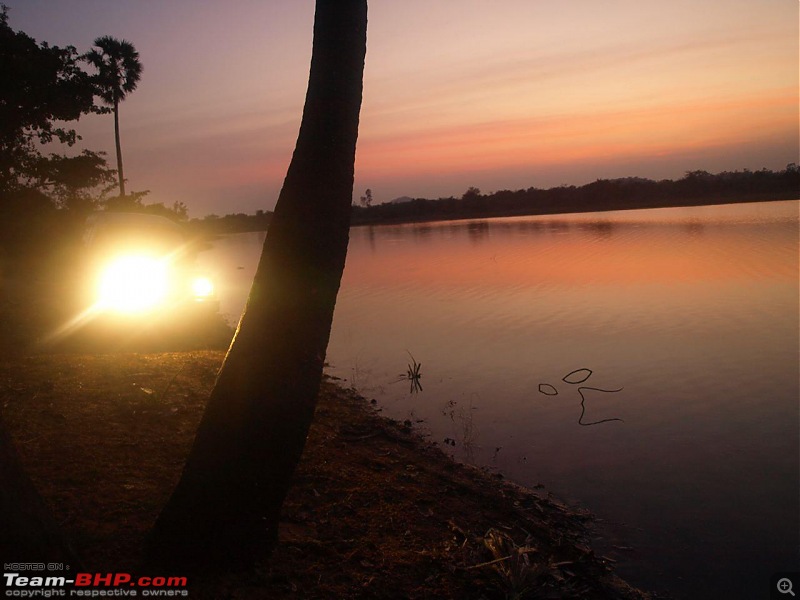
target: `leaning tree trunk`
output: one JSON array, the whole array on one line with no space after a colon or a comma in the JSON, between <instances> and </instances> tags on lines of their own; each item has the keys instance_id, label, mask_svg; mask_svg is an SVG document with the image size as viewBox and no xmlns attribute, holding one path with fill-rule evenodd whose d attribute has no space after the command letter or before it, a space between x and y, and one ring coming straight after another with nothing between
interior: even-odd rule
<instances>
[{"instance_id":1,"label":"leaning tree trunk","mask_svg":"<svg viewBox=\"0 0 800 600\"><path fill-rule=\"evenodd\" d=\"M252 558L270 550L276 541L280 510L305 443L315 407L348 242L355 153L366 47L366 0L317 0L309 83L298 140L269 230L246 309L217 379L181 479L157 521L147 547L151 563L179 562L186 566Z\"/></svg>"},{"instance_id":2,"label":"leaning tree trunk","mask_svg":"<svg viewBox=\"0 0 800 600\"><path fill-rule=\"evenodd\" d=\"M74 554L62 534L59 527L22 466L11 437L0 418L0 498L0 554L5 562L57 563L68 564L74 569L79 566Z\"/></svg>"}]
</instances>

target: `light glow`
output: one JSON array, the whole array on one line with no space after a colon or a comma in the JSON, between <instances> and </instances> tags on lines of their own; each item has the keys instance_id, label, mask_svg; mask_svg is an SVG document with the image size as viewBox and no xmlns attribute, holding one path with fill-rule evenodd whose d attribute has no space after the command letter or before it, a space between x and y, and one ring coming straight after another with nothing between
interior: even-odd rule
<instances>
[{"instance_id":1,"label":"light glow","mask_svg":"<svg viewBox=\"0 0 800 600\"><path fill-rule=\"evenodd\" d=\"M131 255L116 258L103 269L100 278L98 308L126 313L132 313L150 310L165 300L168 290L168 267L164 260L153 257Z\"/></svg>"},{"instance_id":2,"label":"light glow","mask_svg":"<svg viewBox=\"0 0 800 600\"><path fill-rule=\"evenodd\" d=\"M213 295L214 291L213 283L206 277L196 277L192 283L192 291L195 297L201 298L205 298Z\"/></svg>"}]
</instances>

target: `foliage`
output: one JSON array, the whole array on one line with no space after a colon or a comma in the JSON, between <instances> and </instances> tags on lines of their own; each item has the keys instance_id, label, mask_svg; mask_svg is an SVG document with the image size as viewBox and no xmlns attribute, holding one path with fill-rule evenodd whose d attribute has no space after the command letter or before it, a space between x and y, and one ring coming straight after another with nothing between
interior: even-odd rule
<instances>
[{"instance_id":1,"label":"foliage","mask_svg":"<svg viewBox=\"0 0 800 600\"><path fill-rule=\"evenodd\" d=\"M135 90L142 74L142 66L139 60L139 54L132 43L126 40L118 40L109 36L101 36L94 41L94 48L85 55L85 59L98 71L95 79L98 94L107 105L114 106L125 99L129 93Z\"/></svg>"},{"instance_id":2,"label":"foliage","mask_svg":"<svg viewBox=\"0 0 800 600\"><path fill-rule=\"evenodd\" d=\"M271 211L266 211L258 209L254 215L248 215L244 213L232 213L221 216L214 214L207 215L202 219L192 219L189 224L194 229L203 233L212 234L238 233L256 231L266 231L273 214Z\"/></svg>"},{"instance_id":3,"label":"foliage","mask_svg":"<svg viewBox=\"0 0 800 600\"><path fill-rule=\"evenodd\" d=\"M360 201L361 205L367 208L371 207L373 200L372 191L369 187L365 192L365 195L360 197Z\"/></svg>"},{"instance_id":4,"label":"foliage","mask_svg":"<svg viewBox=\"0 0 800 600\"><path fill-rule=\"evenodd\" d=\"M180 222L189 219L186 204L177 201L170 208L162 203L145 204L141 201L149 192L136 192L108 198L116 179L114 170L109 168L104 153L85 150L74 156L43 152L43 148L53 149L56 144L74 145L80 138L75 129L65 126L87 114L110 113L110 108L96 106L94 102L96 96L113 107L135 89L142 70L136 50L131 43L104 36L94 41L97 47L82 57L73 46L59 47L37 42L23 31L13 31L8 22L8 10L4 5L0 10L0 249L5 255L22 256L43 255L64 236L75 235L87 213L100 209L158 214ZM92 76L81 68L81 61L89 62L98 72Z\"/></svg>"},{"instance_id":5,"label":"foliage","mask_svg":"<svg viewBox=\"0 0 800 600\"><path fill-rule=\"evenodd\" d=\"M410 393L422 392L421 377L421 363L417 363L413 356L409 351L408 353L412 363L408 365L407 371L405 375L405 378L410 381Z\"/></svg>"},{"instance_id":6,"label":"foliage","mask_svg":"<svg viewBox=\"0 0 800 600\"><path fill-rule=\"evenodd\" d=\"M113 171L107 167L103 154L87 150L70 157L55 153L60 146L73 146L80 138L70 124L87 114L108 112L94 104L95 86L92 77L80 67L81 58L73 46L60 47L38 42L22 31L14 31L9 24L7 6L0 7L0 270L27 273L27 283L37 279L29 274L44 265L45 259L68 256L66 248L78 238L83 215L96 207L104 189L113 178Z\"/></svg>"},{"instance_id":7,"label":"foliage","mask_svg":"<svg viewBox=\"0 0 800 600\"><path fill-rule=\"evenodd\" d=\"M46 160L44 169L46 176L39 180L39 188L47 190L58 206L82 215L96 209L103 194L114 180L114 171L108 167L103 153L83 150L81 154L71 157L53 154Z\"/></svg>"},{"instance_id":8,"label":"foliage","mask_svg":"<svg viewBox=\"0 0 800 600\"><path fill-rule=\"evenodd\" d=\"M91 77L79 67L80 56L72 45L62 48L44 43L39 44L24 32L12 30L8 23L7 7L0 8L0 198L28 189L40 187L42 182L52 182L62 176L65 168L72 171L71 186L75 186L77 173L97 158L84 157L71 165L42 156L39 146L56 142L72 146L79 138L75 130L65 127L64 123L78 120L84 114L103 112L94 105L95 88ZM91 179L100 173L95 169L90 172Z\"/></svg>"},{"instance_id":9,"label":"foliage","mask_svg":"<svg viewBox=\"0 0 800 600\"><path fill-rule=\"evenodd\" d=\"M533 538L529 534L524 545L519 546L507 533L491 528L484 537L483 542L485 547L490 553L493 559L476 567L491 566L501 581L506 596L509 600L514 599L541 597L537 593L537 588L542 587L542 581L549 573L548 565L540 560L532 560L531 556L535 557L539 554L539 550L532 546Z\"/></svg>"},{"instance_id":10,"label":"foliage","mask_svg":"<svg viewBox=\"0 0 800 600\"><path fill-rule=\"evenodd\" d=\"M132 192L123 196L112 196L104 199L102 205L105 210L115 212L128 212L149 214L162 216L177 222L184 222L188 220L188 208L183 202L175 201L170 208L161 202L149 204L144 204L142 200L149 194L149 190L139 192Z\"/></svg>"},{"instance_id":11,"label":"foliage","mask_svg":"<svg viewBox=\"0 0 800 600\"><path fill-rule=\"evenodd\" d=\"M478 187L470 186L462 196L462 200L468 201L473 200L479 199L481 195L481 191Z\"/></svg>"},{"instance_id":12,"label":"foliage","mask_svg":"<svg viewBox=\"0 0 800 600\"><path fill-rule=\"evenodd\" d=\"M113 107L115 131L117 170L120 197L125 197L125 184L119 126L119 103L125 99L129 93L135 90L142 73L142 65L139 59L139 55L132 43L125 40L118 40L109 36L101 36L94 41L95 48L89 51L83 58L97 70L94 80L97 93L106 104Z\"/></svg>"},{"instance_id":13,"label":"foliage","mask_svg":"<svg viewBox=\"0 0 800 600\"><path fill-rule=\"evenodd\" d=\"M800 195L800 169L793 162L782 171L760 170L756 171L746 170L714 174L703 171L690 171L682 179L656 181L635 177L615 179L601 179L583 186L564 186L548 189L529 188L514 191L504 190L482 195L477 188L470 188L459 198L452 197L435 200L420 198L404 203L389 203L366 207L355 205L352 213L354 225L374 223L546 214L706 204L764 200L797 199Z\"/></svg>"},{"instance_id":14,"label":"foliage","mask_svg":"<svg viewBox=\"0 0 800 600\"><path fill-rule=\"evenodd\" d=\"M713 174L703 171L691 171L679 180L656 181L633 177L598 181L582 186L562 186L545 190L532 187L515 191L505 190L483 195L477 188L471 188L460 198L451 197L434 200L419 198L403 203L389 203L365 206L366 195L352 207L352 224L356 225L388 222L433 220L557 213L665 206L695 205L704 203L787 199L800 197L800 168L792 162L784 171L748 170ZM272 214L259 209L255 214L233 213L222 216L212 214L200 219L192 219L189 225L204 232L216 234L266 230Z\"/></svg>"}]
</instances>

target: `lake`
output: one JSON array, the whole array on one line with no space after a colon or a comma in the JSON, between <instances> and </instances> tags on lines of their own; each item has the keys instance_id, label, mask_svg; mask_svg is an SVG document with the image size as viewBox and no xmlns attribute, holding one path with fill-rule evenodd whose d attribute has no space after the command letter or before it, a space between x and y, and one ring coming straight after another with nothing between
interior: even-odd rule
<instances>
[{"instance_id":1,"label":"lake","mask_svg":"<svg viewBox=\"0 0 800 600\"><path fill-rule=\"evenodd\" d=\"M353 230L328 353L329 371L377 403L387 416L418 421L417 427L460 460L492 469L525 486L544 485L547 492L590 509L600 520L595 542L598 552L618 561L618 572L633 583L680 598L766 598L771 573L799 569L800 479L798 304L798 202L777 202L358 227ZM220 282L221 308L235 321L243 307L265 234L224 235L201 260ZM418 362L422 390L415 390L405 374Z\"/></svg>"}]
</instances>

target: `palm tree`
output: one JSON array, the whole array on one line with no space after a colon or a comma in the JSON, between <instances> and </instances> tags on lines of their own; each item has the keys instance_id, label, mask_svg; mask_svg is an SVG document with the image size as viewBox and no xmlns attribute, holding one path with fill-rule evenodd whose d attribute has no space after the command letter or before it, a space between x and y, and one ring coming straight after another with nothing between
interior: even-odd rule
<instances>
[{"instance_id":1,"label":"palm tree","mask_svg":"<svg viewBox=\"0 0 800 600\"><path fill-rule=\"evenodd\" d=\"M367 0L316 0L313 46L307 95L296 146L268 233L248 303L211 395L180 481L156 523L149 542L150 559L155 565L179 564L185 568L209 567L254 560L271 549L276 540L280 511L312 421L348 243L356 147L366 46Z\"/></svg>"},{"instance_id":2,"label":"palm tree","mask_svg":"<svg viewBox=\"0 0 800 600\"><path fill-rule=\"evenodd\" d=\"M139 54L132 43L125 40L118 40L109 36L101 36L94 41L94 47L85 56L86 60L98 70L96 78L98 94L104 102L113 107L115 131L117 165L120 193L120 197L125 197L125 190L119 126L119 103L125 99L129 93L135 90L143 69L139 59Z\"/></svg>"}]
</instances>

